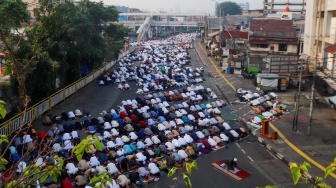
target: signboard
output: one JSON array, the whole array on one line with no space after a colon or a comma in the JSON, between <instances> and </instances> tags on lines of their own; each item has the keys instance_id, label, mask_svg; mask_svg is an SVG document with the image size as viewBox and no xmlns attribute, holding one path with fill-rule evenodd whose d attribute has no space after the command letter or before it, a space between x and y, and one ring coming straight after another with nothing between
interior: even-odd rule
<instances>
[{"instance_id":1,"label":"signboard","mask_svg":"<svg viewBox=\"0 0 336 188\"><path fill-rule=\"evenodd\" d=\"M204 27L204 23L202 22L198 22L197 25L199 27Z\"/></svg>"}]
</instances>

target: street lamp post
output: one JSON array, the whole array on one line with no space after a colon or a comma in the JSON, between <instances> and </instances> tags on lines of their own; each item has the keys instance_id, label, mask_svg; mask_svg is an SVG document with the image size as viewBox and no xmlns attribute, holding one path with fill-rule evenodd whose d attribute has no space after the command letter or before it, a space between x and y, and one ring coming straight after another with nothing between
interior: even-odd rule
<instances>
[{"instance_id":1,"label":"street lamp post","mask_svg":"<svg viewBox=\"0 0 336 188\"><path fill-rule=\"evenodd\" d=\"M222 66L222 51L221 53L222 49L221 51L222 45L221 47L222 39L222 19L221 21L222 15L222 10L220 4L219 5L218 1L214 0L211 1L215 2L219 9L218 17L219 19L219 41L218 56L219 64L217 65Z\"/></svg>"}]
</instances>

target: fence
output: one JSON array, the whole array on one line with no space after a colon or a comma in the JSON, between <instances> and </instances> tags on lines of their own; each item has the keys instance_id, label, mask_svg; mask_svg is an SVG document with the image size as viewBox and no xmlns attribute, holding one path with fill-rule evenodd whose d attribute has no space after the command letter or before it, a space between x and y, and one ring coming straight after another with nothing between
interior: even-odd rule
<instances>
[{"instance_id":1,"label":"fence","mask_svg":"<svg viewBox=\"0 0 336 188\"><path fill-rule=\"evenodd\" d=\"M45 112L69 97L76 92L90 83L95 79L115 65L117 62L113 61L103 65L102 67L93 72L79 80L73 83L57 92L52 95L29 108L25 111L18 114L12 118L5 122L0 125L0 135L9 135L18 130L20 126L24 126L29 122L34 120ZM118 60L135 50L135 48L131 48L131 49L120 54Z\"/></svg>"}]
</instances>

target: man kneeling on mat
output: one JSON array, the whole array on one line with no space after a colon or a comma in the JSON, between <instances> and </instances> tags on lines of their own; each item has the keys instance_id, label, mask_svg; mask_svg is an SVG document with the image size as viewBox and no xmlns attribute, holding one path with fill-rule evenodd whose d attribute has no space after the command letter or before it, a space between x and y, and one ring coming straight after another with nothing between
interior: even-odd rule
<instances>
[{"instance_id":1,"label":"man kneeling on mat","mask_svg":"<svg viewBox=\"0 0 336 188\"><path fill-rule=\"evenodd\" d=\"M237 168L237 160L238 162L237 158L232 158L234 159L225 159L225 167L229 170L235 171L237 170L236 166Z\"/></svg>"}]
</instances>

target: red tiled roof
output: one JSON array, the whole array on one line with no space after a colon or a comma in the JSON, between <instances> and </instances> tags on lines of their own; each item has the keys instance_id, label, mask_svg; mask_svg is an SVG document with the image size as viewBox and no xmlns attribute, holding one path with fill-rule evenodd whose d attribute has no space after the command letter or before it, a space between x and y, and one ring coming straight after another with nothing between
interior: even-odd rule
<instances>
[{"instance_id":1,"label":"red tiled roof","mask_svg":"<svg viewBox=\"0 0 336 188\"><path fill-rule=\"evenodd\" d=\"M224 31L224 33L223 33L225 38L231 38L232 35L232 38L235 38L248 39L248 32L238 31L234 30L232 31ZM231 37L230 35L231 33Z\"/></svg>"},{"instance_id":2,"label":"red tiled roof","mask_svg":"<svg viewBox=\"0 0 336 188\"><path fill-rule=\"evenodd\" d=\"M334 55L336 55L336 44L334 44L330 46L325 48L324 51L330 53Z\"/></svg>"}]
</instances>

